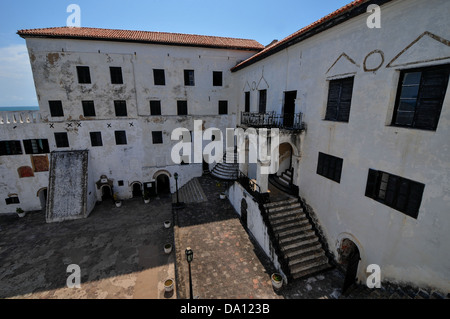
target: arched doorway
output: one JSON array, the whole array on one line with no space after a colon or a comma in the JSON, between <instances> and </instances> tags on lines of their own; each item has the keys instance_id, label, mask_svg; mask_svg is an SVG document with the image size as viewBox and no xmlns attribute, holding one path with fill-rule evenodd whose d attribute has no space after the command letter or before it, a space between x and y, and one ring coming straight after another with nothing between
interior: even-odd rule
<instances>
[{"instance_id":1,"label":"arched doorway","mask_svg":"<svg viewBox=\"0 0 450 319\"><path fill-rule=\"evenodd\" d=\"M142 197L142 193L141 184L138 182L133 182L132 185L132 196L133 198L137 198Z\"/></svg>"},{"instance_id":2,"label":"arched doorway","mask_svg":"<svg viewBox=\"0 0 450 319\"><path fill-rule=\"evenodd\" d=\"M110 186L108 185L103 185L101 188L102 198L101 196L102 200L103 201L111 199L112 201L112 191Z\"/></svg>"},{"instance_id":3,"label":"arched doorway","mask_svg":"<svg viewBox=\"0 0 450 319\"><path fill-rule=\"evenodd\" d=\"M345 269L345 275L344 284L342 290L343 294L347 293L352 286L356 283L357 276L358 266L360 259L360 252L356 244L351 240L347 238L344 238L341 243L339 250L338 249L339 255L339 261Z\"/></svg>"},{"instance_id":4,"label":"arched doorway","mask_svg":"<svg viewBox=\"0 0 450 319\"><path fill-rule=\"evenodd\" d=\"M278 146L279 151L279 167L277 173L278 176L292 168L292 157L293 151L292 146L288 143L283 143Z\"/></svg>"},{"instance_id":5,"label":"arched doorway","mask_svg":"<svg viewBox=\"0 0 450 319\"><path fill-rule=\"evenodd\" d=\"M157 188L157 193L160 194L170 194L170 180L168 176L164 174L159 174L156 180Z\"/></svg>"},{"instance_id":6,"label":"arched doorway","mask_svg":"<svg viewBox=\"0 0 450 319\"><path fill-rule=\"evenodd\" d=\"M37 195L39 198L41 205L42 212L46 210L47 194L47 188L42 188L38 191Z\"/></svg>"}]
</instances>

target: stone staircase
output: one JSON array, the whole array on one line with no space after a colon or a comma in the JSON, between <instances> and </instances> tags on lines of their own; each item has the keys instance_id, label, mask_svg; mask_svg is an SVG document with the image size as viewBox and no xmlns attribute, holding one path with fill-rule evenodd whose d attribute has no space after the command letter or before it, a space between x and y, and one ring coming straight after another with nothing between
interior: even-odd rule
<instances>
[{"instance_id":1,"label":"stone staircase","mask_svg":"<svg viewBox=\"0 0 450 319\"><path fill-rule=\"evenodd\" d=\"M219 163L215 166L211 172L214 177L223 180L236 180L239 174L239 170L238 155L236 151L232 152L226 152L223 158L223 162Z\"/></svg>"},{"instance_id":2,"label":"stone staircase","mask_svg":"<svg viewBox=\"0 0 450 319\"><path fill-rule=\"evenodd\" d=\"M283 172L279 177L275 174L270 175L269 178L269 182L274 186L280 190L286 193L290 194L294 194L295 190L292 189L292 185L293 173L292 169L287 169L287 170Z\"/></svg>"},{"instance_id":3,"label":"stone staircase","mask_svg":"<svg viewBox=\"0 0 450 319\"><path fill-rule=\"evenodd\" d=\"M207 197L204 192L197 178L194 178L180 188L179 187L178 194L179 202L190 203L198 203L207 201ZM172 203L177 203L177 195L175 192L172 196Z\"/></svg>"},{"instance_id":4,"label":"stone staircase","mask_svg":"<svg viewBox=\"0 0 450 319\"><path fill-rule=\"evenodd\" d=\"M300 203L297 198L292 198L286 200L264 204L270 225L273 231L275 238L272 240L277 240L281 251L281 255L277 256L288 265L288 273L287 276L294 280L306 277L328 269L332 267L329 262L319 238L314 231L313 226L303 210Z\"/></svg>"}]
</instances>

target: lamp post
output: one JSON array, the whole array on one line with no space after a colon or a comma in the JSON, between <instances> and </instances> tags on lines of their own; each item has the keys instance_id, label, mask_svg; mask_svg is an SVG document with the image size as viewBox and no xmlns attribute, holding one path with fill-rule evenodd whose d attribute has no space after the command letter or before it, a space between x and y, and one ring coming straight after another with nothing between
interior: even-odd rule
<instances>
[{"instance_id":1,"label":"lamp post","mask_svg":"<svg viewBox=\"0 0 450 319\"><path fill-rule=\"evenodd\" d=\"M193 259L193 252L191 248L189 246L185 251L186 256L189 267L189 276L190 294L190 299L193 299L192 279L191 272L191 263Z\"/></svg>"}]
</instances>

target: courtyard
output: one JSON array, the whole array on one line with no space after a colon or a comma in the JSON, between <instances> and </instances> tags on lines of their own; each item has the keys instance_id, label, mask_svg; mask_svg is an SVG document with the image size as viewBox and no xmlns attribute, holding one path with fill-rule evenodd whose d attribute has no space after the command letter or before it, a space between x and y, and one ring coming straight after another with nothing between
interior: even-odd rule
<instances>
[{"instance_id":1,"label":"courtyard","mask_svg":"<svg viewBox=\"0 0 450 319\"><path fill-rule=\"evenodd\" d=\"M46 224L44 212L30 212L23 219L14 215L0 216L0 283L0 298L27 299L185 299L190 298L188 268L185 253L186 247L191 247L194 252L192 271L193 297L198 299L413 299L445 298L445 296L408 287L401 288L385 285L380 289L369 289L361 284L344 297L341 292L345 274L335 268L295 282L277 292L271 287L270 274L276 270L251 235L244 229L237 214L227 200L219 200L219 194L225 189L226 184L219 185L208 175L197 179L208 199L197 203L187 203L184 209L172 211L172 196L168 196L154 199L147 205L139 198L126 200L119 209L110 201L98 204L87 219ZM67 271L67 266L77 264L81 271L81 288L67 288L67 281L71 273ZM174 290L170 293L165 292L163 282L169 278L175 280ZM164 254L165 243L172 243L175 249L169 254ZM167 220L172 220L172 226L166 230L163 223Z\"/></svg>"}]
</instances>

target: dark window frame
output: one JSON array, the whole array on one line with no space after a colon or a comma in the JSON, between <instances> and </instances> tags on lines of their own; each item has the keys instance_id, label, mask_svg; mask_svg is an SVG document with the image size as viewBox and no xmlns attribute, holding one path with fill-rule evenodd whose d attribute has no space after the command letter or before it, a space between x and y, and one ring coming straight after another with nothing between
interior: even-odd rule
<instances>
[{"instance_id":1,"label":"dark window frame","mask_svg":"<svg viewBox=\"0 0 450 319\"><path fill-rule=\"evenodd\" d=\"M161 113L161 101L159 100L150 100L150 115L155 116L163 115Z\"/></svg>"},{"instance_id":2,"label":"dark window frame","mask_svg":"<svg viewBox=\"0 0 450 319\"><path fill-rule=\"evenodd\" d=\"M222 100L218 102L218 114L221 115L228 115L228 101L224 100Z\"/></svg>"},{"instance_id":3,"label":"dark window frame","mask_svg":"<svg viewBox=\"0 0 450 319\"><path fill-rule=\"evenodd\" d=\"M263 89L265 90L261 90L257 91L259 92L258 111L258 112L263 114L266 113L267 107L267 89Z\"/></svg>"},{"instance_id":4,"label":"dark window frame","mask_svg":"<svg viewBox=\"0 0 450 319\"><path fill-rule=\"evenodd\" d=\"M95 105L93 100L84 100L83 102L82 100L83 116L86 117L95 117L96 115L95 109Z\"/></svg>"},{"instance_id":5,"label":"dark window frame","mask_svg":"<svg viewBox=\"0 0 450 319\"><path fill-rule=\"evenodd\" d=\"M91 146L94 147L99 147L103 146L102 137L102 136L101 132L97 131L98 132L90 132Z\"/></svg>"},{"instance_id":6,"label":"dark window frame","mask_svg":"<svg viewBox=\"0 0 450 319\"><path fill-rule=\"evenodd\" d=\"M365 193L365 196L370 198L402 213L413 218L417 219L422 201L425 184L418 182L386 172L373 169L369 169Z\"/></svg>"},{"instance_id":7,"label":"dark window frame","mask_svg":"<svg viewBox=\"0 0 450 319\"><path fill-rule=\"evenodd\" d=\"M64 117L64 112L61 100L50 100L48 102L49 104L49 108L51 117Z\"/></svg>"},{"instance_id":8,"label":"dark window frame","mask_svg":"<svg viewBox=\"0 0 450 319\"><path fill-rule=\"evenodd\" d=\"M91 84L90 70L89 66L78 66L76 67L77 69L78 83L81 84Z\"/></svg>"},{"instance_id":9,"label":"dark window frame","mask_svg":"<svg viewBox=\"0 0 450 319\"><path fill-rule=\"evenodd\" d=\"M349 121L352 101L353 97L353 92L355 76L332 80L329 81L327 104L326 112L324 120L331 121L348 123Z\"/></svg>"},{"instance_id":10,"label":"dark window frame","mask_svg":"<svg viewBox=\"0 0 450 319\"><path fill-rule=\"evenodd\" d=\"M121 67L110 67L111 84L123 84L123 80L122 69Z\"/></svg>"},{"instance_id":11,"label":"dark window frame","mask_svg":"<svg viewBox=\"0 0 450 319\"><path fill-rule=\"evenodd\" d=\"M152 131L152 144L163 144L163 136L162 131Z\"/></svg>"},{"instance_id":12,"label":"dark window frame","mask_svg":"<svg viewBox=\"0 0 450 319\"><path fill-rule=\"evenodd\" d=\"M22 147L20 141L21 140L3 140L1 141L0 142L0 156L23 155Z\"/></svg>"},{"instance_id":13,"label":"dark window frame","mask_svg":"<svg viewBox=\"0 0 450 319\"><path fill-rule=\"evenodd\" d=\"M18 196L11 196L5 199L6 205L16 204L20 204L20 201Z\"/></svg>"},{"instance_id":14,"label":"dark window frame","mask_svg":"<svg viewBox=\"0 0 450 319\"><path fill-rule=\"evenodd\" d=\"M27 154L46 154L50 153L48 139L28 139L23 141L25 152Z\"/></svg>"},{"instance_id":15,"label":"dark window frame","mask_svg":"<svg viewBox=\"0 0 450 319\"><path fill-rule=\"evenodd\" d=\"M67 132L55 132L54 134L56 146L58 148L65 148L69 147L69 143L68 136Z\"/></svg>"},{"instance_id":16,"label":"dark window frame","mask_svg":"<svg viewBox=\"0 0 450 319\"><path fill-rule=\"evenodd\" d=\"M401 70L400 73L394 109L391 126L436 131L439 121L444 101L448 88L450 72L450 64L445 64L436 66L416 68ZM432 77L441 72L442 77L440 85L434 85L435 88L438 92L432 90ZM400 114L403 113L413 113L409 123L400 123ZM399 110L401 105L401 101L405 102L405 106L414 104L414 111ZM418 83L411 79L420 72ZM405 117L402 121L408 121ZM416 94L416 97L409 96ZM410 74L410 80L407 79ZM404 92L406 96L402 96ZM435 103L434 107L431 105Z\"/></svg>"},{"instance_id":17,"label":"dark window frame","mask_svg":"<svg viewBox=\"0 0 450 319\"><path fill-rule=\"evenodd\" d=\"M116 117L128 117L127 108L126 100L114 100L114 104L115 114Z\"/></svg>"},{"instance_id":18,"label":"dark window frame","mask_svg":"<svg viewBox=\"0 0 450 319\"><path fill-rule=\"evenodd\" d=\"M153 69L154 83L155 86L164 86L166 85L165 76L165 70L163 69Z\"/></svg>"},{"instance_id":19,"label":"dark window frame","mask_svg":"<svg viewBox=\"0 0 450 319\"><path fill-rule=\"evenodd\" d=\"M221 71L213 71L213 86L216 87L222 87L223 85L223 72Z\"/></svg>"},{"instance_id":20,"label":"dark window frame","mask_svg":"<svg viewBox=\"0 0 450 319\"><path fill-rule=\"evenodd\" d=\"M316 173L322 176L335 182L340 183L342 172L343 163L343 159L335 156L319 152L318 162L317 167Z\"/></svg>"},{"instance_id":21,"label":"dark window frame","mask_svg":"<svg viewBox=\"0 0 450 319\"><path fill-rule=\"evenodd\" d=\"M185 116L188 115L188 107L187 100L178 100L177 103L177 115L181 116Z\"/></svg>"},{"instance_id":22,"label":"dark window frame","mask_svg":"<svg viewBox=\"0 0 450 319\"><path fill-rule=\"evenodd\" d=\"M244 93L244 112L250 112L250 91L248 91Z\"/></svg>"},{"instance_id":23,"label":"dark window frame","mask_svg":"<svg viewBox=\"0 0 450 319\"><path fill-rule=\"evenodd\" d=\"M116 131L114 132L115 136L115 139L116 145L127 145L127 140L126 131L122 130L118 131Z\"/></svg>"},{"instance_id":24,"label":"dark window frame","mask_svg":"<svg viewBox=\"0 0 450 319\"><path fill-rule=\"evenodd\" d=\"M187 86L195 86L195 71L193 70L184 70L184 85Z\"/></svg>"}]
</instances>

